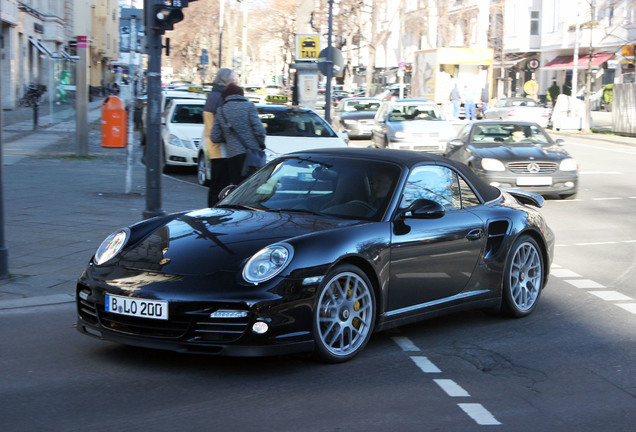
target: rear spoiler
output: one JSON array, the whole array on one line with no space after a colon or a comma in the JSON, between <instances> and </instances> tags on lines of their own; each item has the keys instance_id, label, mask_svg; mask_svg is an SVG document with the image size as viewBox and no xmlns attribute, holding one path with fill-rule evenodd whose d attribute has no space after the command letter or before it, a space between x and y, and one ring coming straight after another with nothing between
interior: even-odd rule
<instances>
[{"instance_id":1,"label":"rear spoiler","mask_svg":"<svg viewBox=\"0 0 636 432\"><path fill-rule=\"evenodd\" d=\"M521 203L527 205L531 205L540 208L542 207L544 202L544 198L540 195L529 191L512 189L502 188L511 195Z\"/></svg>"}]
</instances>

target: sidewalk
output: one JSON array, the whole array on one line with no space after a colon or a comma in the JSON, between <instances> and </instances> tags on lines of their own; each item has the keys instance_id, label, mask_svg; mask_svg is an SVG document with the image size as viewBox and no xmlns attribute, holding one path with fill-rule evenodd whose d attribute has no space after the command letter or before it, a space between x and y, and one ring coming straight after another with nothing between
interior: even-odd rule
<instances>
[{"instance_id":1,"label":"sidewalk","mask_svg":"<svg viewBox=\"0 0 636 432\"><path fill-rule=\"evenodd\" d=\"M52 124L44 115L38 123L43 126L34 131L32 117L26 109L23 121L15 112L11 123L3 127L3 165L4 225L10 277L0 281L0 309L73 301L76 281L102 240L113 231L141 220L146 207L145 194L146 170L140 162L140 149L136 146L131 178L131 193L126 194L127 154L125 149L101 148L101 99L91 103L89 109L89 157L76 157L75 119ZM161 208L167 213L203 207L207 201L207 188L162 175L162 197Z\"/></svg>"},{"instance_id":2,"label":"sidewalk","mask_svg":"<svg viewBox=\"0 0 636 432\"><path fill-rule=\"evenodd\" d=\"M126 194L127 156L125 149L109 149L101 147L101 99L89 104L89 158L76 158L75 119L54 124L46 114L40 118L38 131L33 131L32 111L27 109L5 115L5 126L3 130L3 182L5 217L5 231L10 277L0 281L0 309L73 301L76 281L102 240L113 231L141 220L145 207L145 168L140 162L140 148L135 144L131 194ZM207 201L207 188L162 175L162 208L167 213L204 207ZM558 138L571 135L595 141L636 145L636 138L573 132L553 132Z\"/></svg>"}]
</instances>

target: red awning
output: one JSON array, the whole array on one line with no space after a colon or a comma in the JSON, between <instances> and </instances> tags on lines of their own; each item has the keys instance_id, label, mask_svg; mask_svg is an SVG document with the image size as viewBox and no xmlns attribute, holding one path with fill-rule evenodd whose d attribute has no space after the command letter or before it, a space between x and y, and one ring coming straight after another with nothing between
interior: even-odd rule
<instances>
[{"instance_id":1,"label":"red awning","mask_svg":"<svg viewBox=\"0 0 636 432\"><path fill-rule=\"evenodd\" d=\"M542 69L548 68L565 70L566 69L572 69L574 66L573 56L558 56L546 64ZM598 67L611 58L615 54L611 53L601 53L593 55L592 62L592 67ZM587 68L589 61L589 55L583 55L578 58L577 68Z\"/></svg>"}]
</instances>

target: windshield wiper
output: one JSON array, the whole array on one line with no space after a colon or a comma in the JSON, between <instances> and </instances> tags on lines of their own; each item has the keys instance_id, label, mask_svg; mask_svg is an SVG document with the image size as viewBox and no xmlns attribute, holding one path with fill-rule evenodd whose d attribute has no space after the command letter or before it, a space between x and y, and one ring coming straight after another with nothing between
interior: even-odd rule
<instances>
[{"instance_id":1,"label":"windshield wiper","mask_svg":"<svg viewBox=\"0 0 636 432\"><path fill-rule=\"evenodd\" d=\"M257 211L261 211L261 209L258 209L254 207L244 205L236 204L223 204L215 206L215 208L225 208L243 210Z\"/></svg>"},{"instance_id":2,"label":"windshield wiper","mask_svg":"<svg viewBox=\"0 0 636 432\"><path fill-rule=\"evenodd\" d=\"M281 213L283 212L298 213L302 213L316 215L322 215L321 213L313 211L314 210L304 209L291 209L283 208L281 209L268 209L268 211L273 211Z\"/></svg>"}]
</instances>

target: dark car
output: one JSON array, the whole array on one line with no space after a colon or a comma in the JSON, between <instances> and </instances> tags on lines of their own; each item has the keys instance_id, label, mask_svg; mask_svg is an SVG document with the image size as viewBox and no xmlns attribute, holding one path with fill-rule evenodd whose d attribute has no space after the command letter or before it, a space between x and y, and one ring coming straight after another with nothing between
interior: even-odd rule
<instances>
[{"instance_id":1,"label":"dark car","mask_svg":"<svg viewBox=\"0 0 636 432\"><path fill-rule=\"evenodd\" d=\"M311 352L320 360L334 363L349 360L365 347L372 333L445 313L474 309L490 309L512 317L526 316L534 310L549 274L555 237L537 209L543 198L528 192L505 192L481 182L466 166L438 156L406 151L363 148L295 152L272 161L237 187L227 189L216 207L152 218L115 232L102 243L77 282L78 331L98 338L136 346L195 353L242 356Z\"/></svg>"},{"instance_id":2,"label":"dark car","mask_svg":"<svg viewBox=\"0 0 636 432\"><path fill-rule=\"evenodd\" d=\"M467 124L460 132L457 138L449 142L445 155L454 160L465 163L480 177L488 183L497 187L522 189L545 195L557 195L562 198L575 198L578 188L578 165L575 159L571 157L564 147L563 139L553 140L542 127L535 123L526 122L479 121Z\"/></svg>"},{"instance_id":3,"label":"dark car","mask_svg":"<svg viewBox=\"0 0 636 432\"><path fill-rule=\"evenodd\" d=\"M331 118L332 124L335 130L341 132L346 132L350 138L371 138L374 124L374 117L381 104L380 100L373 98L367 98L358 97L354 98L343 98L335 108Z\"/></svg>"}]
</instances>

